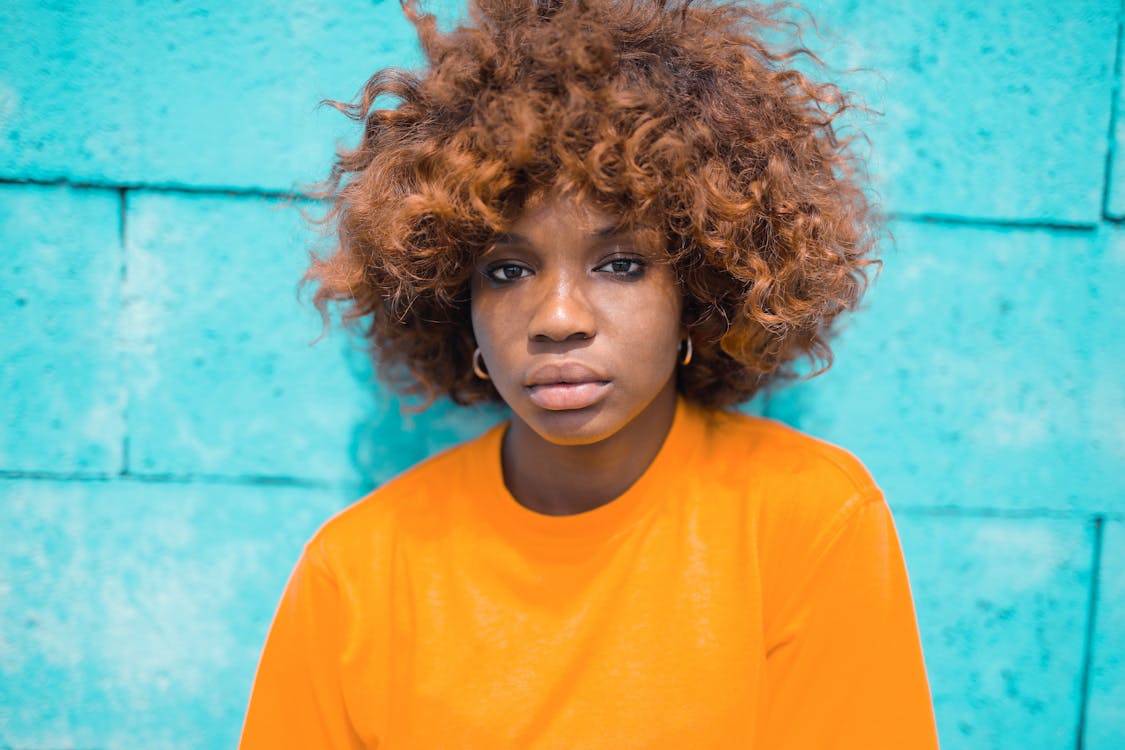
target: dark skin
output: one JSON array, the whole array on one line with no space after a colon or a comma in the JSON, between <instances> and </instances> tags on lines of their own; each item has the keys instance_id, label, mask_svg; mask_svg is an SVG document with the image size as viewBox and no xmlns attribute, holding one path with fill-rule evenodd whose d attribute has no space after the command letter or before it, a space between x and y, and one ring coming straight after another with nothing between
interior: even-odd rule
<instances>
[{"instance_id":1,"label":"dark skin","mask_svg":"<svg viewBox=\"0 0 1125 750\"><path fill-rule=\"evenodd\" d=\"M617 230L617 217L569 199L545 195L531 202L506 234L491 245L478 261L472 285L472 318L475 335L490 379L513 413L502 449L503 476L510 492L523 506L546 515L568 515L588 511L614 500L633 484L655 458L672 424L676 406L675 374L679 347L687 333L681 322L682 298L672 269L662 261L662 250L645 234Z\"/></svg>"}]
</instances>

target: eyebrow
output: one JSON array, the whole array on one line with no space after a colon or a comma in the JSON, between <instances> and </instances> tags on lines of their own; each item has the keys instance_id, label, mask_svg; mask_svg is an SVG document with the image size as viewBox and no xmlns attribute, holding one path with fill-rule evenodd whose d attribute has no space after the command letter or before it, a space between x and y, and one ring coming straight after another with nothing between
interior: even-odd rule
<instances>
[{"instance_id":1,"label":"eyebrow","mask_svg":"<svg viewBox=\"0 0 1125 750\"><path fill-rule=\"evenodd\" d=\"M613 224L600 228L591 233L591 237L597 240L605 239L632 233L632 230L626 227ZM508 244L530 244L530 240L526 237L517 233L498 233L495 237L491 244L495 245Z\"/></svg>"},{"instance_id":2,"label":"eyebrow","mask_svg":"<svg viewBox=\"0 0 1125 750\"><path fill-rule=\"evenodd\" d=\"M595 231L592 235L597 239L604 239L620 235L633 233L629 228L617 225L609 225Z\"/></svg>"}]
</instances>

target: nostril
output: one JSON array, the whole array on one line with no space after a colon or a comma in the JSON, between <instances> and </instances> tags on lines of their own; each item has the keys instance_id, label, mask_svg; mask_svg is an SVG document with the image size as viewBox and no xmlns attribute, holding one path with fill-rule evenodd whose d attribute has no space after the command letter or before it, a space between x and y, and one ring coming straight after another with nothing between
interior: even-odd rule
<instances>
[{"instance_id":1,"label":"nostril","mask_svg":"<svg viewBox=\"0 0 1125 750\"><path fill-rule=\"evenodd\" d=\"M538 305L531 316L528 329L529 337L534 340L559 342L588 339L594 335L596 330L595 314L580 297L568 289L557 291Z\"/></svg>"}]
</instances>

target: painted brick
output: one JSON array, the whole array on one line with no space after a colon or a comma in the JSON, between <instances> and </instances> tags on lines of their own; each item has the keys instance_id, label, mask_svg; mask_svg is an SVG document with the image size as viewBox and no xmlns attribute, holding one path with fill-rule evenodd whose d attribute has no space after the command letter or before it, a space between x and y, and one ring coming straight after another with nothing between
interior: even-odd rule
<instances>
[{"instance_id":1,"label":"painted brick","mask_svg":"<svg viewBox=\"0 0 1125 750\"><path fill-rule=\"evenodd\" d=\"M806 4L828 30L825 57L836 69L861 69L847 86L858 90L868 105L884 114L870 129L876 186L891 211L981 217L1095 222L1100 218L1105 162L1105 134L1109 125L1118 0L1096 0L965 3L954 0L902 3L891 0L823 0Z\"/></svg>"},{"instance_id":2,"label":"painted brick","mask_svg":"<svg viewBox=\"0 0 1125 750\"><path fill-rule=\"evenodd\" d=\"M1125 280L1125 231L1058 232L1028 229L990 229L901 222L894 227L899 247L886 253L884 268L867 303L838 341L836 365L824 375L780 393L770 404L769 413L853 450L869 465L895 507L914 504L974 507L1124 510L1118 480L1125 455L1120 425L1125 424L1125 397L1119 383L1125 360L1120 341L1125 309L1113 302Z\"/></svg>"},{"instance_id":3,"label":"painted brick","mask_svg":"<svg viewBox=\"0 0 1125 750\"><path fill-rule=\"evenodd\" d=\"M303 478L357 480L367 484L383 481L433 452L478 432L497 418L496 410L457 410L444 403L420 416L402 412L400 401L372 379L371 367L358 341L336 330L310 348L322 327L306 293L299 302L294 292L307 263L306 246L315 240L292 205L257 199L140 193L128 199L126 240L127 256L125 332L130 378L129 467L136 472L274 475Z\"/></svg>"},{"instance_id":4,"label":"painted brick","mask_svg":"<svg viewBox=\"0 0 1125 750\"><path fill-rule=\"evenodd\" d=\"M326 176L335 137L357 134L337 112L316 109L322 98L351 99L369 75L385 65L409 66L420 61L417 45L397 3L360 0L278 3L261 0L233 3L211 0L186 4L115 0L92 3L46 3L18 0L0 7L0 28L22 30L4 35L0 48L0 174L12 177L127 183L260 187L281 190Z\"/></svg>"},{"instance_id":5,"label":"painted brick","mask_svg":"<svg viewBox=\"0 0 1125 750\"><path fill-rule=\"evenodd\" d=\"M948 750L963 748L1020 748L1050 750L1074 747L1078 721L1083 651L1091 562L1092 526L1078 521L931 516L900 513L896 520L909 567L942 747Z\"/></svg>"},{"instance_id":6,"label":"painted brick","mask_svg":"<svg viewBox=\"0 0 1125 750\"><path fill-rule=\"evenodd\" d=\"M122 252L119 239L119 200L117 192L0 184L0 242L5 260L0 266L0 384L0 470L117 472L121 469L125 399L115 338L120 296Z\"/></svg>"},{"instance_id":7,"label":"painted brick","mask_svg":"<svg viewBox=\"0 0 1125 750\"><path fill-rule=\"evenodd\" d=\"M386 401L363 394L369 372L363 366L363 356L338 335L309 346L320 330L319 319L310 306L298 303L294 292L306 261L302 245L311 236L302 232L297 208L261 199L135 194L128 199L125 337L130 375L130 469L141 472L283 475L310 478L353 478L357 468L350 448L353 425L362 421L384 427L395 418Z\"/></svg>"},{"instance_id":8,"label":"painted brick","mask_svg":"<svg viewBox=\"0 0 1125 750\"><path fill-rule=\"evenodd\" d=\"M489 427L507 416L506 409L490 406L460 407L445 399L439 400L422 413L416 412L417 402L401 400L380 384L375 388L374 408L352 426L349 456L358 471L361 487L375 486L429 457L454 445L478 436Z\"/></svg>"},{"instance_id":9,"label":"painted brick","mask_svg":"<svg viewBox=\"0 0 1125 750\"><path fill-rule=\"evenodd\" d=\"M1125 747L1125 523L1117 520L1106 523L1103 534L1096 627L1093 648L1093 661L1085 740L1085 750L1118 750Z\"/></svg>"},{"instance_id":10,"label":"painted brick","mask_svg":"<svg viewBox=\"0 0 1125 750\"><path fill-rule=\"evenodd\" d=\"M261 646L284 583L305 539L346 500L335 491L279 487L9 480L0 483L0 679L5 695L0 704L0 746L28 748L196 748L206 750L234 747Z\"/></svg>"},{"instance_id":11,"label":"painted brick","mask_svg":"<svg viewBox=\"0 0 1125 750\"><path fill-rule=\"evenodd\" d=\"M35 34L9 36L0 50L0 173L20 177L254 187L283 190L323 176L334 137L356 133L333 113L313 111L323 97L350 98L368 74L385 65L413 66L420 60L412 33L395 3L324 3L285 8L267 2L194 4L190 6L119 1L73 7L21 2L0 11L2 27L36 29ZM894 211L1093 222L1100 215L1104 161L1104 134L1109 118L1115 7L1111 0L970 7L947 0L934 3L861 3L812 3L812 7L842 44L825 55L839 67L869 66L881 74L853 79L866 100L887 115L872 127L878 188ZM445 2L451 15L460 3Z\"/></svg>"},{"instance_id":12,"label":"painted brick","mask_svg":"<svg viewBox=\"0 0 1125 750\"><path fill-rule=\"evenodd\" d=\"M0 676L5 684L20 686L0 708L1 741L15 747L230 747L237 733L261 643L286 574L303 542L322 520L350 499L326 491L277 487L115 482L39 482L10 480L0 485L5 554L0 557ZM898 523L911 574L943 747L1069 747L1076 722L1090 556L1090 529L1079 522L1026 519L977 519L900 514Z\"/></svg>"},{"instance_id":13,"label":"painted brick","mask_svg":"<svg viewBox=\"0 0 1125 750\"><path fill-rule=\"evenodd\" d=\"M117 195L112 192L0 184L0 388L0 471L118 471L129 408L130 469L190 475L187 483L0 480L0 748L228 748L234 743L264 631L299 545L324 518L359 491L210 484L197 474L280 475L368 486L485 427L499 410L462 411L442 401L423 415L400 414L398 401L372 382L364 356L338 335L306 348L320 330L314 314L293 299L308 237L290 212L253 198L135 194L130 203L126 289L122 297ZM1118 481L1125 448L1120 305L1125 227L1076 233L904 223L869 306L842 337L833 371L772 401L769 412L855 450L871 467L895 507L912 576L944 747L1074 747L1089 567L1091 530L1081 522L1044 518L1041 510L1124 512ZM341 115L313 109L321 97L349 98L371 71L418 60L413 37L395 2L357 0L286 7L267 2L167 4L127 0L63 3L0 3L0 56L0 177L284 190L324 174L334 137L355 135ZM838 66L871 66L854 84L885 117L871 129L877 186L894 212L1017 219L1095 222L1101 207L1117 0L980 4L826 1L809 5L844 44L827 55ZM1125 533L1116 519L1105 526L1085 748L1125 747ZM1125 217L1125 89L1120 88L1105 212ZM1016 510L1030 517L1013 519L935 515L910 507L934 505Z\"/></svg>"},{"instance_id":14,"label":"painted brick","mask_svg":"<svg viewBox=\"0 0 1125 750\"><path fill-rule=\"evenodd\" d=\"M1120 71L1117 83L1117 95L1115 103L1115 114L1111 145L1113 157L1107 176L1108 183L1106 192L1107 198L1106 213L1114 218L1125 219L1125 83L1122 79L1125 75L1125 38L1118 43L1118 53L1117 70ZM1125 27L1125 16L1118 21Z\"/></svg>"}]
</instances>

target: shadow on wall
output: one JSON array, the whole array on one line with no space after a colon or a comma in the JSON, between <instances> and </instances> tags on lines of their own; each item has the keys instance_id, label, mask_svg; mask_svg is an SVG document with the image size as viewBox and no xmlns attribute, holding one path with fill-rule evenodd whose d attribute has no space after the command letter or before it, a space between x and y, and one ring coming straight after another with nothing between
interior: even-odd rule
<instances>
[{"instance_id":1,"label":"shadow on wall","mask_svg":"<svg viewBox=\"0 0 1125 750\"><path fill-rule=\"evenodd\" d=\"M443 397L424 410L418 411L424 400L416 398L403 398L390 392L390 388L374 378L369 356L357 342L348 348L345 358L353 378L377 397L368 399L370 409L365 416L354 424L349 452L357 474L367 487L374 487L426 458L459 443L477 436L507 416L506 406L490 404L461 407Z\"/></svg>"}]
</instances>

